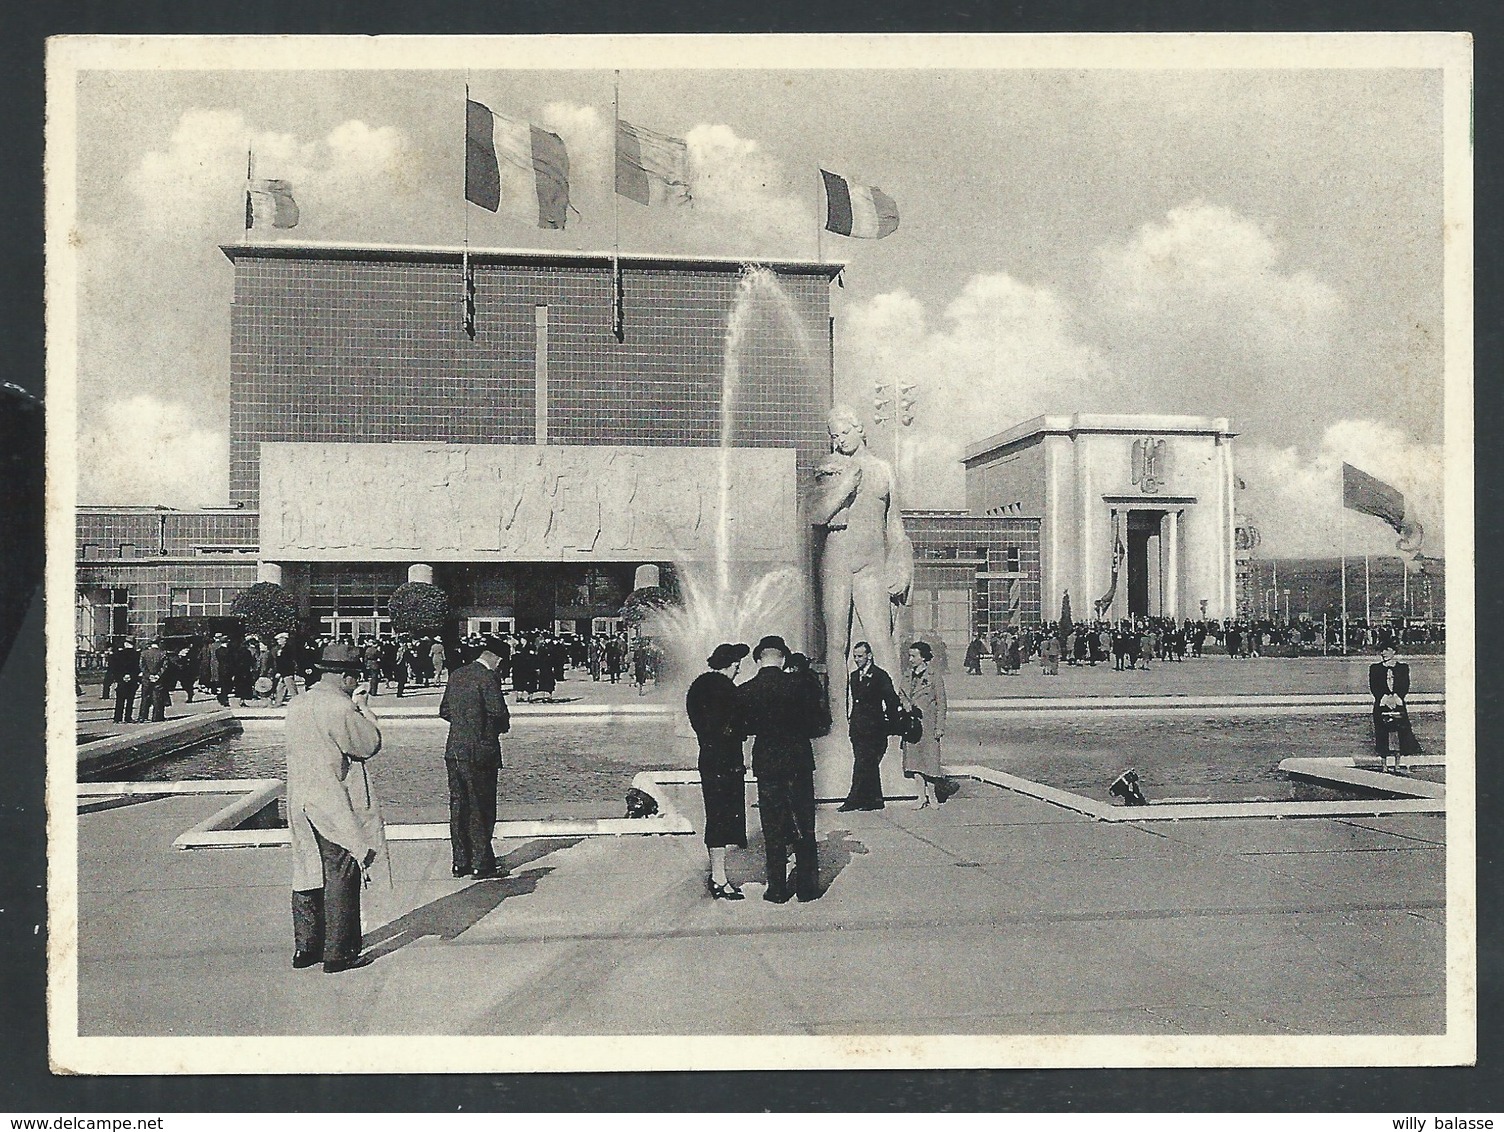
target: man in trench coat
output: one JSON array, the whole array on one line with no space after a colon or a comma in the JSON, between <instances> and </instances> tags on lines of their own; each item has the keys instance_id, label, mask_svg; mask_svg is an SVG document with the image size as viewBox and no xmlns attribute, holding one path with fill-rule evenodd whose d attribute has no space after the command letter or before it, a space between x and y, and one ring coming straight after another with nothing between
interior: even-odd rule
<instances>
[{"instance_id":1,"label":"man in trench coat","mask_svg":"<svg viewBox=\"0 0 1504 1132\"><path fill-rule=\"evenodd\" d=\"M510 730L510 719L497 670L504 645L496 636L488 636L477 659L450 672L439 710L440 717L451 723L444 751L450 796L450 828L453 876L487 879L498 876L492 840L496 818L498 772L502 763L501 736Z\"/></svg>"},{"instance_id":2,"label":"man in trench coat","mask_svg":"<svg viewBox=\"0 0 1504 1132\"><path fill-rule=\"evenodd\" d=\"M295 947L293 966L301 969L322 961L326 973L336 973L367 965L369 957L361 955L360 891L378 865L389 875L380 805L364 764L381 748L381 732L359 688L362 664L351 647L336 643L326 646L315 668L322 676L306 693L290 702L286 714L287 796L289 832L294 861L292 907Z\"/></svg>"}]
</instances>

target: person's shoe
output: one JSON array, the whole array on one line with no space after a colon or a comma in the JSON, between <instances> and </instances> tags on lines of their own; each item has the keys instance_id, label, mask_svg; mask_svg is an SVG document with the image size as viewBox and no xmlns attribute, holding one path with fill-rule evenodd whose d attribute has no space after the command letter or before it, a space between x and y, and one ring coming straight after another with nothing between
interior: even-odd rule
<instances>
[{"instance_id":1,"label":"person's shoe","mask_svg":"<svg viewBox=\"0 0 1504 1132\"><path fill-rule=\"evenodd\" d=\"M292 961L292 968L297 969L304 969L315 965L322 961L322 955L317 953L309 952L295 951Z\"/></svg>"},{"instance_id":2,"label":"person's shoe","mask_svg":"<svg viewBox=\"0 0 1504 1132\"><path fill-rule=\"evenodd\" d=\"M763 894L763 900L769 902L777 904L783 904L788 902L791 898L791 893L787 891L777 891L770 889Z\"/></svg>"},{"instance_id":3,"label":"person's shoe","mask_svg":"<svg viewBox=\"0 0 1504 1132\"><path fill-rule=\"evenodd\" d=\"M341 960L325 961L323 968L324 973L335 974L364 967L372 963L373 959L368 953Z\"/></svg>"},{"instance_id":4,"label":"person's shoe","mask_svg":"<svg viewBox=\"0 0 1504 1132\"><path fill-rule=\"evenodd\" d=\"M821 895L818 889L799 892L796 897L798 902L805 903L815 901L819 899Z\"/></svg>"},{"instance_id":5,"label":"person's shoe","mask_svg":"<svg viewBox=\"0 0 1504 1132\"><path fill-rule=\"evenodd\" d=\"M738 900L746 899L744 893L737 887L729 882L722 884L718 884L712 881L709 886L713 899Z\"/></svg>"},{"instance_id":6,"label":"person's shoe","mask_svg":"<svg viewBox=\"0 0 1504 1132\"><path fill-rule=\"evenodd\" d=\"M860 806L848 800L839 806L837 812L850 812L860 810L867 807Z\"/></svg>"},{"instance_id":7,"label":"person's shoe","mask_svg":"<svg viewBox=\"0 0 1504 1132\"><path fill-rule=\"evenodd\" d=\"M453 866L451 871L453 877L458 878L466 877L471 875L473 871L470 867Z\"/></svg>"},{"instance_id":8,"label":"person's shoe","mask_svg":"<svg viewBox=\"0 0 1504 1132\"><path fill-rule=\"evenodd\" d=\"M483 869L479 868L474 871L473 876L475 880L488 880L501 878L503 874L494 864L488 868Z\"/></svg>"}]
</instances>

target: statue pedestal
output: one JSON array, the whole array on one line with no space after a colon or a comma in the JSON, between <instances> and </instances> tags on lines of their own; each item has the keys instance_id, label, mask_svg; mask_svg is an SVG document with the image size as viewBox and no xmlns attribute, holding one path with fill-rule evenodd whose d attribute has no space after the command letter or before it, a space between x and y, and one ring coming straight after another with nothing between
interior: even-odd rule
<instances>
[{"instance_id":1,"label":"statue pedestal","mask_svg":"<svg viewBox=\"0 0 1504 1132\"><path fill-rule=\"evenodd\" d=\"M850 790L853 759L849 737L834 731L831 735L814 740L815 762L815 793L818 802L843 801ZM884 799L911 799L918 796L911 781L903 776L902 769L902 755L898 738L890 738L888 751L881 764L881 781Z\"/></svg>"}]
</instances>

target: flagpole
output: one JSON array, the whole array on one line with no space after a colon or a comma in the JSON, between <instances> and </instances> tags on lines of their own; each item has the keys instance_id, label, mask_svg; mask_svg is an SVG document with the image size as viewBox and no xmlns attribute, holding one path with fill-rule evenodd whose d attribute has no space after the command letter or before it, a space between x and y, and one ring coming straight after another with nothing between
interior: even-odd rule
<instances>
[{"instance_id":1,"label":"flagpole","mask_svg":"<svg viewBox=\"0 0 1504 1132\"><path fill-rule=\"evenodd\" d=\"M824 189L824 181L822 172L817 165L816 175L817 191L815 195L816 217L817 247L817 263L823 264L823 241L824 219L821 214L821 207Z\"/></svg>"},{"instance_id":2,"label":"flagpole","mask_svg":"<svg viewBox=\"0 0 1504 1132\"><path fill-rule=\"evenodd\" d=\"M619 343L624 341L624 312L622 308L622 284L619 247L619 195L616 182L616 163L619 159L620 136L619 85L620 71L616 69L613 76L613 110L612 157L610 191L613 207L612 307L613 306L612 330Z\"/></svg>"},{"instance_id":3,"label":"flagpole","mask_svg":"<svg viewBox=\"0 0 1504 1132\"><path fill-rule=\"evenodd\" d=\"M1342 545L1341 568L1341 589L1342 611L1341 623L1342 643L1342 654L1346 655L1348 648L1348 612L1346 566L1347 530L1348 521L1344 509L1341 537Z\"/></svg>"},{"instance_id":4,"label":"flagpole","mask_svg":"<svg viewBox=\"0 0 1504 1132\"><path fill-rule=\"evenodd\" d=\"M1371 631L1371 623L1372 619L1371 608L1371 598L1369 565L1370 557L1368 553L1364 554L1365 584L1365 620L1367 624L1367 628Z\"/></svg>"},{"instance_id":5,"label":"flagpole","mask_svg":"<svg viewBox=\"0 0 1504 1132\"><path fill-rule=\"evenodd\" d=\"M249 243L253 217L252 209L253 161L253 143L248 139L245 208L244 222L245 226L245 240Z\"/></svg>"},{"instance_id":6,"label":"flagpole","mask_svg":"<svg viewBox=\"0 0 1504 1132\"><path fill-rule=\"evenodd\" d=\"M462 109L463 120L462 135L466 139L465 166L462 176L466 180L462 185L461 201L462 215L462 264L461 297L462 327L473 340L474 330L470 284L471 280L468 241L469 202L467 197L468 183L469 111L470 93L468 78L464 85L464 103Z\"/></svg>"}]
</instances>

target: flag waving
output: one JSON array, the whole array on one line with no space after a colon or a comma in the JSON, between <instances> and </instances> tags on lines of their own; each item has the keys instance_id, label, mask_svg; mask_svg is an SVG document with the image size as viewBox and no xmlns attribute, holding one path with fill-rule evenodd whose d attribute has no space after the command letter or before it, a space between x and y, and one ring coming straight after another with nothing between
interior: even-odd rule
<instances>
[{"instance_id":1,"label":"flag waving","mask_svg":"<svg viewBox=\"0 0 1504 1132\"><path fill-rule=\"evenodd\" d=\"M877 187L856 185L845 178L822 169L827 205L826 230L850 237L880 239L897 230L899 223L898 209L893 199Z\"/></svg>"},{"instance_id":2,"label":"flag waving","mask_svg":"<svg viewBox=\"0 0 1504 1132\"><path fill-rule=\"evenodd\" d=\"M569 205L569 159L562 139L557 135L525 122L519 122L500 116L481 103L466 100L466 199L494 213L503 199L502 182L518 182L514 192L527 191L519 187L530 180L537 202L537 223L540 228L564 229Z\"/></svg>"},{"instance_id":3,"label":"flag waving","mask_svg":"<svg viewBox=\"0 0 1504 1132\"><path fill-rule=\"evenodd\" d=\"M619 120L616 126L616 158L615 189L617 193L645 206L657 203L681 204L690 203L687 145L685 141Z\"/></svg>"},{"instance_id":4,"label":"flag waving","mask_svg":"<svg viewBox=\"0 0 1504 1132\"><path fill-rule=\"evenodd\" d=\"M1419 521L1407 517L1406 499L1401 491L1345 462L1342 467L1343 479L1343 506L1384 520L1400 535L1398 548L1407 552L1418 552L1423 542L1423 528Z\"/></svg>"},{"instance_id":5,"label":"flag waving","mask_svg":"<svg viewBox=\"0 0 1504 1132\"><path fill-rule=\"evenodd\" d=\"M295 227L300 219L299 209L292 194L292 185L284 180L263 180L250 181L246 196L246 230L255 227L258 220L264 225L268 223L274 228L283 229Z\"/></svg>"},{"instance_id":6,"label":"flag waving","mask_svg":"<svg viewBox=\"0 0 1504 1132\"><path fill-rule=\"evenodd\" d=\"M1353 466L1343 462L1343 507L1381 518L1398 531L1403 520L1406 508L1404 495L1400 491Z\"/></svg>"}]
</instances>

